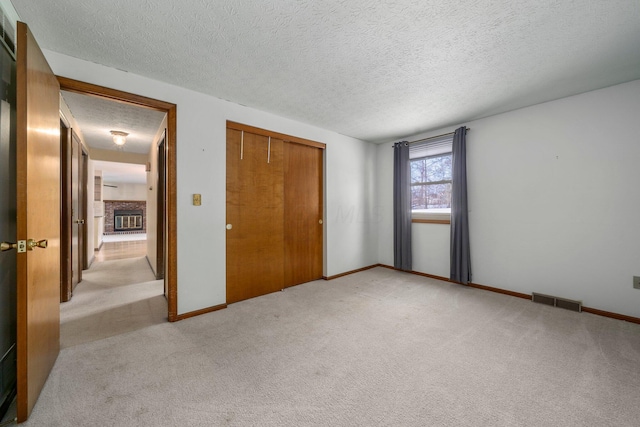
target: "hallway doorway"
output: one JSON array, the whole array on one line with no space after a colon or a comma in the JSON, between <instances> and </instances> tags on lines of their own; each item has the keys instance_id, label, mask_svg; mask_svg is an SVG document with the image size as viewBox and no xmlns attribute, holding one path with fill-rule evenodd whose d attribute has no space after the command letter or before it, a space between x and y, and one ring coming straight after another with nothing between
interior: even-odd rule
<instances>
[{"instance_id":1,"label":"hallway doorway","mask_svg":"<svg viewBox=\"0 0 640 427\"><path fill-rule=\"evenodd\" d=\"M156 251L147 251L147 256L152 252L163 254L161 262L157 263L157 267L161 267L162 271L153 275L154 281L157 277L164 277L165 284L160 280L161 285L164 290L161 293L166 300L167 304L165 316L170 321L177 321L177 283L176 260L177 245L176 224L176 164L175 160L176 144L176 105L169 103L74 80L58 77L61 91L65 91L118 102L127 105L140 107L166 113L166 127L163 139L163 175L162 173L164 198L157 201L164 202L164 206L157 206L158 210L164 212L162 228L161 232L155 230L147 233L147 239L154 241ZM153 264L151 258L146 265ZM162 236L162 240L158 241L158 236ZM87 273L91 272L91 268Z\"/></svg>"}]
</instances>

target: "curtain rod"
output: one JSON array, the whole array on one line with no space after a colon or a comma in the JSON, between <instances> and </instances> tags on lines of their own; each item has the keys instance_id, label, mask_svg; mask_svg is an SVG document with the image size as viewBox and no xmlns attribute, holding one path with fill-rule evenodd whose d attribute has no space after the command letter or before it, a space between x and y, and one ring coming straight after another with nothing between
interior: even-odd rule
<instances>
[{"instance_id":1,"label":"curtain rod","mask_svg":"<svg viewBox=\"0 0 640 427\"><path fill-rule=\"evenodd\" d=\"M412 144L420 142L429 141L427 140L439 138L445 136L453 135L455 134L455 130L454 132L451 132L443 134L425 138L413 141L408 142L408 144ZM471 129L466 127L465 127L465 134Z\"/></svg>"}]
</instances>

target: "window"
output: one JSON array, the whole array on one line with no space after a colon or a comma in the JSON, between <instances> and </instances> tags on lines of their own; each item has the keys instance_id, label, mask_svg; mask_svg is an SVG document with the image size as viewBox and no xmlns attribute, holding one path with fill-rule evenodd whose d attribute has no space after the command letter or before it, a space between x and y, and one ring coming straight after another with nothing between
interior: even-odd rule
<instances>
[{"instance_id":1,"label":"window","mask_svg":"<svg viewBox=\"0 0 640 427\"><path fill-rule=\"evenodd\" d=\"M420 158L411 160L411 181L412 203L412 210L436 209L451 208L451 153L447 153L434 156Z\"/></svg>"},{"instance_id":2,"label":"window","mask_svg":"<svg viewBox=\"0 0 640 427\"><path fill-rule=\"evenodd\" d=\"M415 143L410 147L411 190L412 202L412 220L431 222L448 222L450 218L452 179L452 156L451 149L453 135L448 135L429 139L423 142Z\"/></svg>"}]
</instances>

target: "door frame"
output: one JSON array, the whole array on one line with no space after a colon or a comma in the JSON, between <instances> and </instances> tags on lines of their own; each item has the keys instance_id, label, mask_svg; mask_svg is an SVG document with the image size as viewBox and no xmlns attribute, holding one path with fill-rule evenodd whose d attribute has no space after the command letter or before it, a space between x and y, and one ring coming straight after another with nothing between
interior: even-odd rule
<instances>
[{"instance_id":1,"label":"door frame","mask_svg":"<svg viewBox=\"0 0 640 427\"><path fill-rule=\"evenodd\" d=\"M168 319L171 323L180 319L177 313L177 170L176 154L177 136L177 108L176 104L101 86L64 77L57 76L61 90L102 98L163 112L167 114L167 128L165 137L166 151L167 155L165 168L166 176L166 205L166 229L165 242L167 250L166 257L167 261L164 266L164 279L167 290L168 310Z\"/></svg>"}]
</instances>

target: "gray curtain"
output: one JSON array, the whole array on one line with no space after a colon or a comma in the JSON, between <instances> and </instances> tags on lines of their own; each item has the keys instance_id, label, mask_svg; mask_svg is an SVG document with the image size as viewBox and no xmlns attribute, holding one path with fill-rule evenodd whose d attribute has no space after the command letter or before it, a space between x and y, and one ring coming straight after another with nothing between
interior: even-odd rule
<instances>
[{"instance_id":1,"label":"gray curtain","mask_svg":"<svg viewBox=\"0 0 640 427\"><path fill-rule=\"evenodd\" d=\"M393 186L394 192L394 267L401 270L412 271L411 236L411 199L409 146L408 142L404 141L394 144L394 182Z\"/></svg>"},{"instance_id":2,"label":"gray curtain","mask_svg":"<svg viewBox=\"0 0 640 427\"><path fill-rule=\"evenodd\" d=\"M450 267L450 280L466 284L472 281L469 235L468 216L467 193L466 152L466 127L460 127L455 132L452 145L452 173L451 228L450 247L451 252Z\"/></svg>"}]
</instances>

